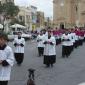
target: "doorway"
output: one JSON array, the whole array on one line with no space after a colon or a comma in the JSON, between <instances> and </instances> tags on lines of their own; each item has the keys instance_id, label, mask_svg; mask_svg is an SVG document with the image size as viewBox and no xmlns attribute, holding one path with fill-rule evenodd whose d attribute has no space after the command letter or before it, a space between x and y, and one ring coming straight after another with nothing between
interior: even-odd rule
<instances>
[{"instance_id":1,"label":"doorway","mask_svg":"<svg viewBox=\"0 0 85 85\"><path fill-rule=\"evenodd\" d=\"M60 28L63 29L64 29L64 23L60 23Z\"/></svg>"}]
</instances>

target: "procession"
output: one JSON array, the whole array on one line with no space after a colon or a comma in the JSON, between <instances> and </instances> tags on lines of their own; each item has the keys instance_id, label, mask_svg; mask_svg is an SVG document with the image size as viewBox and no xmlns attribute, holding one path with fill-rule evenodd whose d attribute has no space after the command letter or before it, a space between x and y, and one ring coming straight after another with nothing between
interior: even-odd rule
<instances>
[{"instance_id":1,"label":"procession","mask_svg":"<svg viewBox=\"0 0 85 85\"><path fill-rule=\"evenodd\" d=\"M9 80L10 80L10 76L11 68L13 65L13 63L15 67L16 65L18 69L19 68L23 66L24 65L22 65L25 58L25 53L24 49L26 49L25 44L29 42L34 42L36 44L35 47L37 51L38 52L34 53L38 55L34 57L40 58L42 59L42 63L43 69L48 69L48 68L52 69L55 68L55 64L58 63L55 61L58 61L58 58L65 59L67 58L69 62L71 56L73 52L74 51L78 49L80 48L78 47L82 47L85 42L85 30L81 28L76 27L73 29L74 28L65 29L61 29L55 28L53 31L53 28L48 27L46 31L46 29L41 30L37 35L36 39L28 41L24 41L26 40L20 35L22 35L21 32L18 32L17 37L13 40L15 41L9 42L8 43L10 43L13 45L8 44L12 47L8 47L8 45L7 42L7 37L4 33L0 33L0 47L1 51L0 52L1 52L0 56L1 54L0 61L0 85L7 85ZM59 47L57 46L61 46L62 50L61 51L61 56L58 56L56 51L56 47ZM34 67L34 68L30 66L26 69L34 69L38 70ZM29 54L27 54L28 56L29 58ZM30 47L32 48L34 46ZM27 48L30 50L31 50L31 49ZM12 50L13 48L13 52ZM72 57L74 57L73 55Z\"/></svg>"},{"instance_id":2,"label":"procession","mask_svg":"<svg viewBox=\"0 0 85 85\"><path fill-rule=\"evenodd\" d=\"M85 1L83 0L0 0L0 85L85 85Z\"/></svg>"}]
</instances>

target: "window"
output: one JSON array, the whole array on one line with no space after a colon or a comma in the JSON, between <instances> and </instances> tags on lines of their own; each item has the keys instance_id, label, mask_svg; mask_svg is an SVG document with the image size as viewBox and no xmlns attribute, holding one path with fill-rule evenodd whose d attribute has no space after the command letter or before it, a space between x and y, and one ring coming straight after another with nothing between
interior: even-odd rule
<instances>
[{"instance_id":1,"label":"window","mask_svg":"<svg viewBox=\"0 0 85 85\"><path fill-rule=\"evenodd\" d=\"M77 13L78 10L78 6L75 7Z\"/></svg>"}]
</instances>

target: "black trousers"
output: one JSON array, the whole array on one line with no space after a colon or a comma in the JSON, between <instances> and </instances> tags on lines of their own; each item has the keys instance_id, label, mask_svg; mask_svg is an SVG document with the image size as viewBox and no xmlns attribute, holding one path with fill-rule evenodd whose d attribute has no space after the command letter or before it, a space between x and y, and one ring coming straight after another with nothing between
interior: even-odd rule
<instances>
[{"instance_id":1,"label":"black trousers","mask_svg":"<svg viewBox=\"0 0 85 85\"><path fill-rule=\"evenodd\" d=\"M8 85L8 81L0 81L0 85Z\"/></svg>"},{"instance_id":2,"label":"black trousers","mask_svg":"<svg viewBox=\"0 0 85 85\"><path fill-rule=\"evenodd\" d=\"M80 40L79 43L80 46L84 45L83 44L83 40Z\"/></svg>"},{"instance_id":3,"label":"black trousers","mask_svg":"<svg viewBox=\"0 0 85 85\"><path fill-rule=\"evenodd\" d=\"M47 65L54 64L56 61L56 55L44 55L44 59L43 63Z\"/></svg>"},{"instance_id":4,"label":"black trousers","mask_svg":"<svg viewBox=\"0 0 85 85\"><path fill-rule=\"evenodd\" d=\"M61 39L56 39L56 45L59 45L61 43Z\"/></svg>"},{"instance_id":5,"label":"black trousers","mask_svg":"<svg viewBox=\"0 0 85 85\"><path fill-rule=\"evenodd\" d=\"M70 56L71 53L73 49L73 46L62 46L62 57L66 57Z\"/></svg>"},{"instance_id":6,"label":"black trousers","mask_svg":"<svg viewBox=\"0 0 85 85\"><path fill-rule=\"evenodd\" d=\"M85 36L84 38L84 43L85 41Z\"/></svg>"},{"instance_id":7,"label":"black trousers","mask_svg":"<svg viewBox=\"0 0 85 85\"><path fill-rule=\"evenodd\" d=\"M24 57L24 53L15 53L14 56L15 54L15 59L17 63L17 64L21 64L23 61Z\"/></svg>"},{"instance_id":8,"label":"black trousers","mask_svg":"<svg viewBox=\"0 0 85 85\"><path fill-rule=\"evenodd\" d=\"M44 48L45 47L38 47L38 50L39 56L43 56Z\"/></svg>"}]
</instances>

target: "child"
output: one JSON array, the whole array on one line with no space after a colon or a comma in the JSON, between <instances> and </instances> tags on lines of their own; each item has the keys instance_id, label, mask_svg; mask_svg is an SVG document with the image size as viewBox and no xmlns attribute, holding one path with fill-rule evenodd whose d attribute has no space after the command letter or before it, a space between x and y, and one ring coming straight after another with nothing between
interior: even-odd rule
<instances>
[{"instance_id":1,"label":"child","mask_svg":"<svg viewBox=\"0 0 85 85\"><path fill-rule=\"evenodd\" d=\"M54 36L52 36L52 32L49 30L48 29L48 34L49 35L45 36L44 43L45 47L44 45L44 65L45 63L46 67L51 67L49 66L53 67L53 65L56 61L56 48L55 50L56 46L56 41Z\"/></svg>"},{"instance_id":2,"label":"child","mask_svg":"<svg viewBox=\"0 0 85 85\"><path fill-rule=\"evenodd\" d=\"M11 48L12 47L10 47L6 44L7 42L7 35L3 33L0 33L0 85L8 85L8 82L10 79L11 68L13 65L14 59L13 52Z\"/></svg>"},{"instance_id":3,"label":"child","mask_svg":"<svg viewBox=\"0 0 85 85\"><path fill-rule=\"evenodd\" d=\"M22 38L22 33L20 32L18 32L18 37L15 38L13 44L14 44L15 52L14 51L15 59L16 61L19 66L22 64L24 57L24 52L25 40L26 39Z\"/></svg>"},{"instance_id":4,"label":"child","mask_svg":"<svg viewBox=\"0 0 85 85\"><path fill-rule=\"evenodd\" d=\"M44 46L43 42L44 36L42 30L39 35L37 37L37 45L38 49L39 57L42 56L43 56L44 48Z\"/></svg>"}]
</instances>

